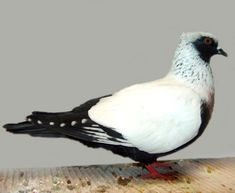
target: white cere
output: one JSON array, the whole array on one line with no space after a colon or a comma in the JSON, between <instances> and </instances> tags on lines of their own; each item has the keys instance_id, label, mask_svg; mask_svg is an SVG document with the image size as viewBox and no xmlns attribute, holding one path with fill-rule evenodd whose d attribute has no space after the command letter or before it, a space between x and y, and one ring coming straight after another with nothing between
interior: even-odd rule
<instances>
[{"instance_id":1,"label":"white cere","mask_svg":"<svg viewBox=\"0 0 235 193\"><path fill-rule=\"evenodd\" d=\"M54 125L54 122L50 122L49 125Z\"/></svg>"},{"instance_id":2,"label":"white cere","mask_svg":"<svg viewBox=\"0 0 235 193\"><path fill-rule=\"evenodd\" d=\"M77 123L77 121L72 121L71 124L73 126L75 126Z\"/></svg>"},{"instance_id":3,"label":"white cere","mask_svg":"<svg viewBox=\"0 0 235 193\"><path fill-rule=\"evenodd\" d=\"M61 123L60 126L60 127L64 127L66 124L65 123Z\"/></svg>"},{"instance_id":4,"label":"white cere","mask_svg":"<svg viewBox=\"0 0 235 193\"><path fill-rule=\"evenodd\" d=\"M87 119L82 119L81 122L83 124L85 124L87 121Z\"/></svg>"},{"instance_id":5,"label":"white cere","mask_svg":"<svg viewBox=\"0 0 235 193\"><path fill-rule=\"evenodd\" d=\"M42 121L38 120L37 122L38 124L42 124Z\"/></svg>"}]
</instances>

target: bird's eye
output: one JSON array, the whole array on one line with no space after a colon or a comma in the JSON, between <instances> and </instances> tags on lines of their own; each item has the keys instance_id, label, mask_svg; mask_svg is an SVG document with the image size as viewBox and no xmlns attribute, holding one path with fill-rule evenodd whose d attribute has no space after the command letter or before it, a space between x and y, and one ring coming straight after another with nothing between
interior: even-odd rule
<instances>
[{"instance_id":1,"label":"bird's eye","mask_svg":"<svg viewBox=\"0 0 235 193\"><path fill-rule=\"evenodd\" d=\"M205 37L203 41L204 43L204 44L208 45L212 44L212 40L213 41L211 38L207 37Z\"/></svg>"}]
</instances>

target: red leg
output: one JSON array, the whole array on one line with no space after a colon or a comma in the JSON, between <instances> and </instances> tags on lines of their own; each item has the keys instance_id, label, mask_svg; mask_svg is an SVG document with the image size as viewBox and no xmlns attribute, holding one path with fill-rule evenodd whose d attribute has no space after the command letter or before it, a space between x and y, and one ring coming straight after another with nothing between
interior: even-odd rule
<instances>
[{"instance_id":1,"label":"red leg","mask_svg":"<svg viewBox=\"0 0 235 193\"><path fill-rule=\"evenodd\" d=\"M168 167L172 164L171 163L170 161L164 161L158 162L160 161L156 161L151 164L153 167Z\"/></svg>"},{"instance_id":2,"label":"red leg","mask_svg":"<svg viewBox=\"0 0 235 193\"><path fill-rule=\"evenodd\" d=\"M142 175L141 178L145 179L148 178L161 178L171 180L172 178L172 173L162 174L160 173L156 170L155 170L154 166L159 166L158 162L153 162L152 164L146 165L145 166L149 173L147 174ZM164 166L166 165L163 162ZM161 162L160 165L162 166Z\"/></svg>"}]
</instances>

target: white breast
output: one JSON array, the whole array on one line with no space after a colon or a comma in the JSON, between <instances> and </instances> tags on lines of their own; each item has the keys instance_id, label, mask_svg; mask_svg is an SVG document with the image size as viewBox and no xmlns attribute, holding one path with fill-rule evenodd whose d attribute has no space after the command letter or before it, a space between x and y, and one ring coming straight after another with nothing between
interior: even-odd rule
<instances>
[{"instance_id":1,"label":"white breast","mask_svg":"<svg viewBox=\"0 0 235 193\"><path fill-rule=\"evenodd\" d=\"M152 83L147 83L133 86L125 89L113 95L113 96L102 99L99 103L90 109L89 114L90 118L98 123L108 127L110 127L121 133L131 144L141 150L151 153L163 153L174 149L184 144L197 135L201 122L200 110L201 102L199 96L190 89L179 85L151 82Z\"/></svg>"}]
</instances>

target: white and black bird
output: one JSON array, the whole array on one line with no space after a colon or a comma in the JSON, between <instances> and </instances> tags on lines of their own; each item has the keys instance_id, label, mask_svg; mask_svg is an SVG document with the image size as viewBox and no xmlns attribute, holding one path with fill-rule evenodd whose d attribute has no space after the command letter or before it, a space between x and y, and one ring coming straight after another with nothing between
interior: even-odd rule
<instances>
[{"instance_id":1,"label":"white and black bird","mask_svg":"<svg viewBox=\"0 0 235 193\"><path fill-rule=\"evenodd\" d=\"M27 117L26 121L20 123L3 125L7 131L14 133L26 133L32 136L47 137L65 137L77 140L90 147L96 148L100 147L112 151L112 152L145 164L145 166L150 173L149 177L161 177L162 175L155 170L156 162L157 158L173 153L187 146L196 140L204 131L210 119L213 110L214 102L214 84L212 71L209 63L212 56L218 54L228 56L218 45L218 41L212 34L201 32L195 32L193 33L183 33L173 59L172 66L167 75L161 79L131 86L123 89L111 95L104 96L90 100L68 112L51 113L45 112L34 112Z\"/></svg>"}]
</instances>

